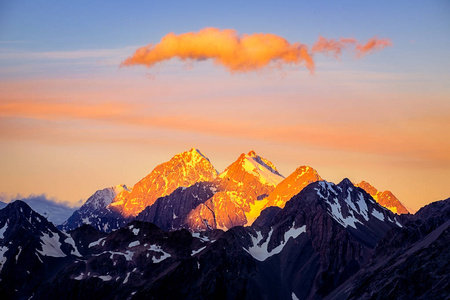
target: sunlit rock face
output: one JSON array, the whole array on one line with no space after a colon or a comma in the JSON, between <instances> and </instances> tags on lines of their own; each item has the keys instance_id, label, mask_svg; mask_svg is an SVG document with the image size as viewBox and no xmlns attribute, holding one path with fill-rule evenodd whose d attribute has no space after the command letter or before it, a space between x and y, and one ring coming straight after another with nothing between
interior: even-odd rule
<instances>
[{"instance_id":1,"label":"sunlit rock face","mask_svg":"<svg viewBox=\"0 0 450 300\"><path fill-rule=\"evenodd\" d=\"M361 183L354 185L363 189L368 193L382 206L390 210L395 213L400 214L406 214L410 213L406 207L400 202L392 192L388 191L380 192L374 187L366 181L359 182Z\"/></svg>"},{"instance_id":2,"label":"sunlit rock face","mask_svg":"<svg viewBox=\"0 0 450 300\"><path fill-rule=\"evenodd\" d=\"M267 199L267 203L264 208L272 206L277 206L283 209L287 202L309 184L314 182L323 180L317 172L316 170L308 166L302 166L297 168L294 172L277 185L273 192L269 195Z\"/></svg>"},{"instance_id":3,"label":"sunlit rock face","mask_svg":"<svg viewBox=\"0 0 450 300\"><path fill-rule=\"evenodd\" d=\"M130 192L125 190L118 195L110 205L120 212L126 217L137 215L148 206L151 205L159 198L170 194L179 187L188 187L200 181L212 181L216 178L218 173L209 160L199 150L192 148L191 150L176 155L168 162L158 165L151 173L135 184Z\"/></svg>"},{"instance_id":4,"label":"sunlit rock face","mask_svg":"<svg viewBox=\"0 0 450 300\"><path fill-rule=\"evenodd\" d=\"M259 215L261 211L267 203L267 197L284 178L277 170L275 166L269 161L257 155L253 150L246 154L241 154L238 159L221 173L216 180L218 192L212 197L194 209L188 216L187 220L189 228L193 230L204 230L210 228L228 229L234 226L243 225L250 225Z\"/></svg>"}]
</instances>

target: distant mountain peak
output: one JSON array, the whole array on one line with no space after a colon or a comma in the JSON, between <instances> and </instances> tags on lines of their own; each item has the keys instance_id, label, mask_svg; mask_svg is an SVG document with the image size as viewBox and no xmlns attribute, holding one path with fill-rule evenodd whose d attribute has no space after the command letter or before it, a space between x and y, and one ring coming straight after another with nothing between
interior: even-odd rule
<instances>
[{"instance_id":1,"label":"distant mountain peak","mask_svg":"<svg viewBox=\"0 0 450 300\"><path fill-rule=\"evenodd\" d=\"M239 156L238 160L227 168L223 173L219 175L222 178L236 174L244 171L252 175L257 178L262 184L271 186L275 186L279 184L284 178L277 170L273 163L268 160L263 158L255 153L252 149L247 155L243 153Z\"/></svg>"},{"instance_id":2,"label":"distant mountain peak","mask_svg":"<svg viewBox=\"0 0 450 300\"><path fill-rule=\"evenodd\" d=\"M129 192L131 191L131 187L130 189L127 185L123 184L118 184L120 185L117 185L113 187L112 188L116 194L118 194L124 190L128 191Z\"/></svg>"},{"instance_id":3,"label":"distant mountain peak","mask_svg":"<svg viewBox=\"0 0 450 300\"><path fill-rule=\"evenodd\" d=\"M64 222L58 228L67 231L77 228L84 224L88 224L99 230L107 232L116 229L128 222L117 212L113 209L111 209L114 200L116 196L123 192L129 193L131 190L126 185L122 184L110 187L97 191L87 199L83 205L77 210Z\"/></svg>"},{"instance_id":4,"label":"distant mountain peak","mask_svg":"<svg viewBox=\"0 0 450 300\"><path fill-rule=\"evenodd\" d=\"M390 210L395 213L400 214L405 214L409 213L408 209L403 205L391 191L382 191L384 192L379 191L373 186L369 183L365 181L361 181L359 184L355 184L355 186L360 187L373 197L380 205Z\"/></svg>"},{"instance_id":5,"label":"distant mountain peak","mask_svg":"<svg viewBox=\"0 0 450 300\"><path fill-rule=\"evenodd\" d=\"M274 164L270 161L256 154L257 153L253 150L251 150L246 156L247 158L251 158L253 159L264 166L272 172L281 176L282 176L278 171Z\"/></svg>"},{"instance_id":6,"label":"distant mountain peak","mask_svg":"<svg viewBox=\"0 0 450 300\"><path fill-rule=\"evenodd\" d=\"M248 152L247 156L253 157L257 157L257 155L255 151L253 150L252 150Z\"/></svg>"},{"instance_id":7,"label":"distant mountain peak","mask_svg":"<svg viewBox=\"0 0 450 300\"><path fill-rule=\"evenodd\" d=\"M194 156L200 155L202 157L208 160L209 162L209 158L206 157L199 149L195 148L192 148L187 152Z\"/></svg>"},{"instance_id":8,"label":"distant mountain peak","mask_svg":"<svg viewBox=\"0 0 450 300\"><path fill-rule=\"evenodd\" d=\"M326 203L328 214L344 227L352 227L356 229L358 224L365 224L373 220L377 220L397 225L399 227L403 227L393 215L392 212L382 207L378 204L369 196L353 185L350 180L345 179L337 185L326 181L321 181L310 186L309 189L314 188L318 197Z\"/></svg>"},{"instance_id":9,"label":"distant mountain peak","mask_svg":"<svg viewBox=\"0 0 450 300\"><path fill-rule=\"evenodd\" d=\"M115 210L120 212L124 217L135 216L145 209L147 206L151 205L160 197L166 196L173 192L177 187L187 187L201 181L212 181L217 177L218 173L207 157L199 150L194 147L189 150L175 155L170 160L155 167L152 172L135 184L130 192L125 190L116 197L111 205Z\"/></svg>"},{"instance_id":10,"label":"distant mountain peak","mask_svg":"<svg viewBox=\"0 0 450 300\"><path fill-rule=\"evenodd\" d=\"M290 199L297 194L310 183L323 180L314 168L307 166L300 166L291 174L278 184L274 191L271 193L267 199L268 201L265 207L276 206L283 208Z\"/></svg>"},{"instance_id":11,"label":"distant mountain peak","mask_svg":"<svg viewBox=\"0 0 450 300\"><path fill-rule=\"evenodd\" d=\"M346 187L354 187L354 184L349 180L351 179L345 178L337 185L341 187L341 188Z\"/></svg>"},{"instance_id":12,"label":"distant mountain peak","mask_svg":"<svg viewBox=\"0 0 450 300\"><path fill-rule=\"evenodd\" d=\"M218 190L212 197L197 207L187 217L189 227L195 230L206 230L208 227L226 229L239 225L250 225L259 215L266 202L266 198L273 190L284 178L270 161L261 157L251 150L248 154L242 153L237 160L227 167L218 177L215 182Z\"/></svg>"}]
</instances>

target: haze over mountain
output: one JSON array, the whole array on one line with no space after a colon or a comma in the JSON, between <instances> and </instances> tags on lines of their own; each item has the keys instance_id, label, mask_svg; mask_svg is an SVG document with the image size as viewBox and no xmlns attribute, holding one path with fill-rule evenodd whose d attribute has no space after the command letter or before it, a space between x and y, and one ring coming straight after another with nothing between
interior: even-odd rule
<instances>
[{"instance_id":1,"label":"haze over mountain","mask_svg":"<svg viewBox=\"0 0 450 300\"><path fill-rule=\"evenodd\" d=\"M27 203L32 209L40 214L46 218L51 222L57 225L61 224L68 219L68 217L78 209L78 207L73 207L68 205L68 203L61 202L57 202L53 199L49 198L45 195L31 195L27 197L23 197L19 195L17 197L7 201L8 202L12 202L16 200L21 200ZM0 201L0 209L5 207L8 203Z\"/></svg>"}]
</instances>

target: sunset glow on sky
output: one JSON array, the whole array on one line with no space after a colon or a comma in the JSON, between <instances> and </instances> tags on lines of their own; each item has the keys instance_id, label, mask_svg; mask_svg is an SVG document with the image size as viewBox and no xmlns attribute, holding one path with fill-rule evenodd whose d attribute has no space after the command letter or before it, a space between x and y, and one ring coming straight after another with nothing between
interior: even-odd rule
<instances>
[{"instance_id":1,"label":"sunset glow on sky","mask_svg":"<svg viewBox=\"0 0 450 300\"><path fill-rule=\"evenodd\" d=\"M17 197L43 193L56 201L68 201L76 205L99 189L123 183L131 186L150 172L155 166L192 147L200 149L220 172L237 159L240 154L252 150L273 162L282 175L287 176L300 166L309 164L325 179L337 183L346 177L355 182L366 180L380 190L390 190L407 206L416 210L429 202L450 198L450 3L446 1L323 1L313 4L308 1L247 2L231 1L215 4L209 1L144 1L132 4L124 1L75 1L67 4L57 1L19 1L0 3L0 193L4 201Z\"/></svg>"}]
</instances>

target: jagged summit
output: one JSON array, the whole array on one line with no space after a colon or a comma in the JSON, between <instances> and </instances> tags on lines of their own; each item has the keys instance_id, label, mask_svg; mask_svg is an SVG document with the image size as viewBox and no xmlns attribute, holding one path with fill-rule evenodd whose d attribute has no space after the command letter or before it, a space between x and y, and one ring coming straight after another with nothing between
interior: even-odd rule
<instances>
[{"instance_id":1,"label":"jagged summit","mask_svg":"<svg viewBox=\"0 0 450 300\"><path fill-rule=\"evenodd\" d=\"M283 208L290 199L297 194L310 183L323 180L314 168L307 166L299 167L291 174L276 186L275 190L271 193L267 199L267 204L263 207L266 208L272 206L277 206Z\"/></svg>"},{"instance_id":2,"label":"jagged summit","mask_svg":"<svg viewBox=\"0 0 450 300\"><path fill-rule=\"evenodd\" d=\"M365 181L361 181L361 182L354 185L361 188L365 190L369 194L382 206L390 210L395 213L400 214L405 214L409 213L408 209L403 205L391 191L382 191L384 192L379 191L369 183Z\"/></svg>"},{"instance_id":3,"label":"jagged summit","mask_svg":"<svg viewBox=\"0 0 450 300\"><path fill-rule=\"evenodd\" d=\"M111 205L125 217L135 216L148 206L153 204L157 198L171 194L177 187L187 187L197 182L204 181L212 181L217 177L218 173L210 161L200 150L193 148L188 151L176 155L166 162L157 166L151 173L135 184L131 192L125 190L116 197Z\"/></svg>"},{"instance_id":4,"label":"jagged summit","mask_svg":"<svg viewBox=\"0 0 450 300\"><path fill-rule=\"evenodd\" d=\"M210 161L209 158L206 157L199 149L195 148L191 148L188 152L189 153L193 156L199 155L208 160L209 161Z\"/></svg>"},{"instance_id":5,"label":"jagged summit","mask_svg":"<svg viewBox=\"0 0 450 300\"><path fill-rule=\"evenodd\" d=\"M346 178L345 178L337 185L341 187L341 188L346 187L354 186L354 185L351 181L350 179Z\"/></svg>"},{"instance_id":6,"label":"jagged summit","mask_svg":"<svg viewBox=\"0 0 450 300\"><path fill-rule=\"evenodd\" d=\"M234 226L245 225L250 225L259 215L266 202L267 197L284 178L270 161L257 155L255 151L250 151L248 154L242 153L235 162L234 162L221 173L215 181L217 185L218 192L205 202L197 206L187 217L188 227L194 230L204 230L211 227L213 228L228 229Z\"/></svg>"},{"instance_id":7,"label":"jagged summit","mask_svg":"<svg viewBox=\"0 0 450 300\"><path fill-rule=\"evenodd\" d=\"M231 178L236 179L240 177L243 177L242 172L245 172L257 178L263 185L276 186L285 178L277 170L273 163L266 159L256 154L256 152L252 150L247 154L242 153L236 161L228 167L226 168L224 172L219 175L220 178Z\"/></svg>"}]
</instances>

